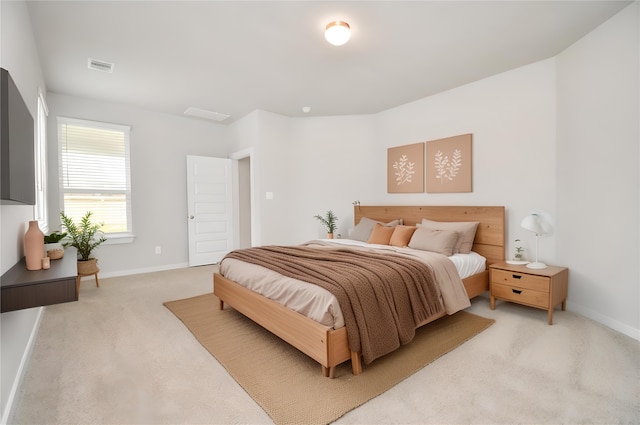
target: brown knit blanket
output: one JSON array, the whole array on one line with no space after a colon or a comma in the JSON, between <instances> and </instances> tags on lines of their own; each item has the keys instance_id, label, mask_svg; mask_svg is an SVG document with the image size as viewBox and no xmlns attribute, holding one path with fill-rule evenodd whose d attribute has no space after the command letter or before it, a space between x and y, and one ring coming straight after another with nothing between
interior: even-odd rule
<instances>
[{"instance_id":1,"label":"brown knit blanket","mask_svg":"<svg viewBox=\"0 0 640 425\"><path fill-rule=\"evenodd\" d=\"M409 342L413 339L418 324L443 311L444 307L432 269L421 261L394 254L383 254L339 248L315 248L299 246L265 246L232 251L225 258L232 258L269 268L285 276L318 285L329 291L337 298L344 316L351 351L362 352L363 360L367 364Z\"/></svg>"}]
</instances>

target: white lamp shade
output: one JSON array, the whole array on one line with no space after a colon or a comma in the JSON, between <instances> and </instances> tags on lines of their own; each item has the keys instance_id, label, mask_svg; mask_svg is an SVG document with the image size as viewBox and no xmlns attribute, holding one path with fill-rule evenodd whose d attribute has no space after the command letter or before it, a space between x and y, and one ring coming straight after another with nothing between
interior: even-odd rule
<instances>
[{"instance_id":1,"label":"white lamp shade","mask_svg":"<svg viewBox=\"0 0 640 425\"><path fill-rule=\"evenodd\" d=\"M543 230L538 220L538 214L530 214L524 218L520 226L525 229L533 232L537 235L543 234Z\"/></svg>"},{"instance_id":2,"label":"white lamp shade","mask_svg":"<svg viewBox=\"0 0 640 425\"><path fill-rule=\"evenodd\" d=\"M331 44L335 46L340 46L346 43L350 38L351 33L349 25L345 22L341 21L334 21L327 24L325 32L325 37L327 41Z\"/></svg>"},{"instance_id":3,"label":"white lamp shade","mask_svg":"<svg viewBox=\"0 0 640 425\"><path fill-rule=\"evenodd\" d=\"M538 237L545 232L544 231L538 219L538 214L530 214L524 218L521 224L521 227L527 230L535 233L536 238L535 257L535 261L527 264L526 268L537 269L543 269L548 266L542 262L538 261Z\"/></svg>"}]
</instances>

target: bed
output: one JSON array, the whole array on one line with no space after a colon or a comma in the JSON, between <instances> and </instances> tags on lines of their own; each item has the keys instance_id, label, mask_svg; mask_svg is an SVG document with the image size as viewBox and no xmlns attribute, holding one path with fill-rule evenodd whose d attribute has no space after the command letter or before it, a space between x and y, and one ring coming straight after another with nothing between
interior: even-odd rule
<instances>
[{"instance_id":1,"label":"bed","mask_svg":"<svg viewBox=\"0 0 640 425\"><path fill-rule=\"evenodd\" d=\"M351 359L352 373L356 375L362 372L362 353L350 351L346 327L335 328L319 322L282 305L243 286L219 273L214 273L213 293L219 298L219 308L223 309L226 304L257 323L320 363L323 375L329 377L334 377L336 366ZM486 292L489 288L488 265L504 260L505 246L505 207L497 206L366 206L355 205L354 210L354 221L356 225L364 218L386 223L401 218L404 225L412 226L422 222L426 219L438 222L479 222L471 250L486 259L484 270L461 279L469 299Z\"/></svg>"}]
</instances>

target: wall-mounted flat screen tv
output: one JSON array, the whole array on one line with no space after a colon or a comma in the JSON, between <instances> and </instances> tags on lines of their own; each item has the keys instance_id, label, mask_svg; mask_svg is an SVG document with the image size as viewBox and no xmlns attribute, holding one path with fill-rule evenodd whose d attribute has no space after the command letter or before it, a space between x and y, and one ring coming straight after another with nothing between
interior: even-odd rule
<instances>
[{"instance_id":1,"label":"wall-mounted flat screen tv","mask_svg":"<svg viewBox=\"0 0 640 425\"><path fill-rule=\"evenodd\" d=\"M0 182L1 190L0 203L5 204L22 204L35 205L35 197L34 120L25 102L7 69L0 68L0 153Z\"/></svg>"}]
</instances>

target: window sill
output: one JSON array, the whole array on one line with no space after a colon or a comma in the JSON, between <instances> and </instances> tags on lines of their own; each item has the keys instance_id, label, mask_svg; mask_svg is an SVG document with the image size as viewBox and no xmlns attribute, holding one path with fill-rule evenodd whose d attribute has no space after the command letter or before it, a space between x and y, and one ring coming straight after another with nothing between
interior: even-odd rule
<instances>
[{"instance_id":1,"label":"window sill","mask_svg":"<svg viewBox=\"0 0 640 425\"><path fill-rule=\"evenodd\" d=\"M135 235L130 233L122 233L120 234L107 234L103 236L107 239L104 243L104 245L125 244L133 243L135 239Z\"/></svg>"}]
</instances>

